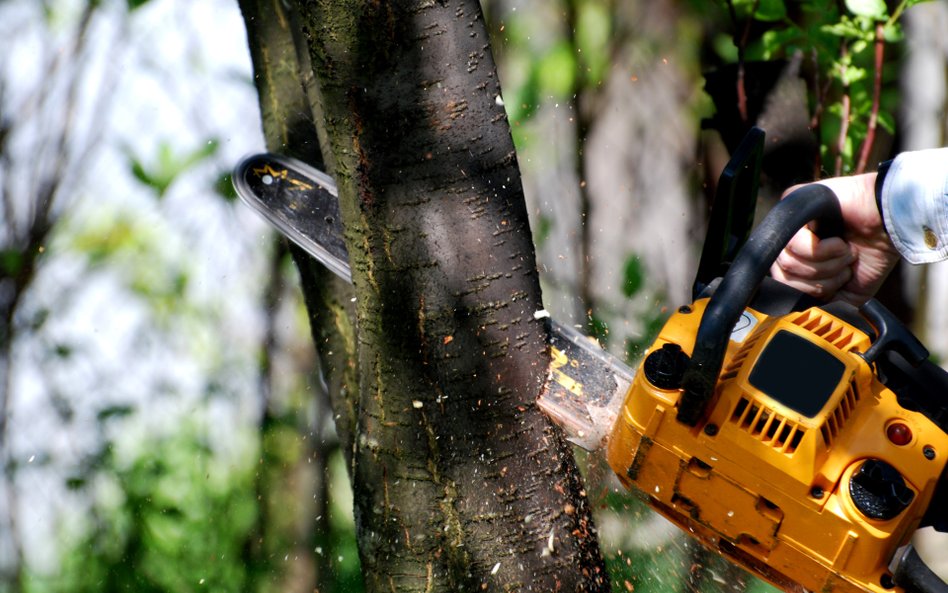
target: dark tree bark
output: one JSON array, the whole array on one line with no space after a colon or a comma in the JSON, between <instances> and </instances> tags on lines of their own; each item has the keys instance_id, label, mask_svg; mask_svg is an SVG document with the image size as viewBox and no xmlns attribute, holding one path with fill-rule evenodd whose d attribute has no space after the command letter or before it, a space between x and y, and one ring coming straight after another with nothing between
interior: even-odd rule
<instances>
[{"instance_id":1,"label":"dark tree bark","mask_svg":"<svg viewBox=\"0 0 948 593\"><path fill-rule=\"evenodd\" d=\"M314 113L318 108L315 97L314 81L305 44L300 36L295 14L285 8L281 0L239 0L247 28L256 85L260 101L264 132L268 149L304 160L318 167L325 167L320 149ZM357 379L353 363L355 356L354 312L351 303L354 294L350 286L330 273L326 269L295 246L290 246L291 251L300 273L312 330L323 371L329 380L327 387L335 415L336 428L347 456L353 441L352 436L356 413L350 392L356 389Z\"/></svg>"},{"instance_id":2,"label":"dark tree bark","mask_svg":"<svg viewBox=\"0 0 948 593\"><path fill-rule=\"evenodd\" d=\"M464 0L399 2L300 2L299 11L318 84L307 87L317 126L325 124L324 155L338 183L358 303L357 361L359 390L341 413L354 415L352 465L359 546L368 591L458 591L462 590L597 591L609 589L585 497L570 449L533 404L549 367L545 327L533 314L542 308L534 254L514 151L478 2ZM284 130L267 136L273 149L290 136L294 111L261 90L265 128ZM280 20L279 3L242 1L253 48L263 20ZM272 50L280 40L259 41L254 54L259 89L280 66ZM303 280L309 305L316 309L318 287ZM316 152L309 140L303 158L313 163ZM249 4L265 9L250 15ZM314 327L318 343L326 336Z\"/></svg>"},{"instance_id":3,"label":"dark tree bark","mask_svg":"<svg viewBox=\"0 0 948 593\"><path fill-rule=\"evenodd\" d=\"M273 572L288 565L273 560L273 548L294 548L294 564L279 580L279 591L332 591L335 581L330 563L335 556L328 518L327 459L334 448L339 445L350 461L355 412L349 392L357 383L354 366L355 352L351 286L336 277L293 245L289 246L300 276L320 365L329 381L312 389L315 409L320 416L329 413L334 417L339 443L323 434L323 417L317 417L315 426L307 427L298 425L307 414L301 410L288 427L308 436L299 445L304 448L293 467L285 467L278 459L287 452L273 450L271 434L281 428L269 400L269 377L264 377L261 426L261 466L256 479L259 518L244 551L244 561L255 569L250 573L274 578ZM294 17L279 0L239 0L245 20L268 149L323 166L311 102L313 78L306 50L300 50L301 38Z\"/></svg>"}]
</instances>

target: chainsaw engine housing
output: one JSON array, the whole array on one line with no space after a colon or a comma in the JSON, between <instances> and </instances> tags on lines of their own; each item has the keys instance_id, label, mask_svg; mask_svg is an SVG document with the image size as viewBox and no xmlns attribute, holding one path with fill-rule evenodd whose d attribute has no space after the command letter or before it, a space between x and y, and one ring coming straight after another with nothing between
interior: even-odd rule
<instances>
[{"instance_id":1,"label":"chainsaw engine housing","mask_svg":"<svg viewBox=\"0 0 948 593\"><path fill-rule=\"evenodd\" d=\"M646 355L626 397L607 444L608 463L627 488L640 493L651 507L693 534L704 544L785 590L836 591L891 591L896 588L887 566L896 549L910 538L930 503L948 457L948 436L924 414L904 409L862 355L872 346L870 336L819 306L774 317L748 307L732 330L719 377L705 414L693 427L675 418L682 397L681 374L692 353L698 325L709 299L701 299L673 314Z\"/></svg>"}]
</instances>

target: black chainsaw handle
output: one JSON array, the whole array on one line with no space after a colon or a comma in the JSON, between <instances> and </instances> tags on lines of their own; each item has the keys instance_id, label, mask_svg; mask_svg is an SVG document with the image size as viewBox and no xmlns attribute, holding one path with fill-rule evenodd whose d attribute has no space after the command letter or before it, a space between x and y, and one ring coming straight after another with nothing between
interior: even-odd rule
<instances>
[{"instance_id":1,"label":"black chainsaw handle","mask_svg":"<svg viewBox=\"0 0 948 593\"><path fill-rule=\"evenodd\" d=\"M677 420L694 427L702 417L713 395L732 329L751 300L779 254L798 230L811 221L816 221L817 227L815 231L820 237L841 236L843 227L842 215L837 197L827 186L811 183L798 189L778 203L754 231L734 260L719 286L712 295L701 319L691 359L682 379L683 394L678 409Z\"/></svg>"},{"instance_id":2,"label":"black chainsaw handle","mask_svg":"<svg viewBox=\"0 0 948 593\"><path fill-rule=\"evenodd\" d=\"M892 563L893 567L893 579L895 583L904 589L906 593L948 593L948 585L926 565L924 561L910 543L897 551L896 556Z\"/></svg>"}]
</instances>

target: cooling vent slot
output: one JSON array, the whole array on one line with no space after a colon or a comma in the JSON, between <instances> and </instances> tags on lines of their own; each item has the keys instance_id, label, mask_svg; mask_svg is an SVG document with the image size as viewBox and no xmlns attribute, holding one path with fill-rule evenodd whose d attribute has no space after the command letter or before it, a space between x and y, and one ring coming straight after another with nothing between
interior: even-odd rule
<instances>
[{"instance_id":1,"label":"cooling vent slot","mask_svg":"<svg viewBox=\"0 0 948 593\"><path fill-rule=\"evenodd\" d=\"M743 395L738 402L731 417L731 422L761 441L771 446L784 454L791 455L795 452L807 430L798 424L777 413L772 409Z\"/></svg>"},{"instance_id":2,"label":"cooling vent slot","mask_svg":"<svg viewBox=\"0 0 948 593\"><path fill-rule=\"evenodd\" d=\"M721 376L719 381L726 381L736 377L751 350L764 334L763 332L755 332L749 337L734 356L729 362Z\"/></svg>"},{"instance_id":3,"label":"cooling vent slot","mask_svg":"<svg viewBox=\"0 0 948 593\"><path fill-rule=\"evenodd\" d=\"M824 339L841 351L850 351L855 345L855 335L853 331L834 318L824 314L817 308L811 308L790 319L792 323Z\"/></svg>"},{"instance_id":4,"label":"cooling vent slot","mask_svg":"<svg viewBox=\"0 0 948 593\"><path fill-rule=\"evenodd\" d=\"M821 432L825 443L827 447L831 446L852 414L859 400L859 396L854 384L851 382L846 392L833 412L829 414L821 427Z\"/></svg>"}]
</instances>

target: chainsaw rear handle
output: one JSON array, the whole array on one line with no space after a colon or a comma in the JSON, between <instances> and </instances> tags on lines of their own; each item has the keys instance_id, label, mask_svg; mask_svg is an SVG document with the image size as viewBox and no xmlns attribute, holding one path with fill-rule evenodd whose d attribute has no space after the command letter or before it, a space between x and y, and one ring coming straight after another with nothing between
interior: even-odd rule
<instances>
[{"instance_id":1,"label":"chainsaw rear handle","mask_svg":"<svg viewBox=\"0 0 948 593\"><path fill-rule=\"evenodd\" d=\"M948 585L927 566L911 544L909 544L898 550L890 568L892 569L894 583L904 589L906 593L948 593Z\"/></svg>"},{"instance_id":2,"label":"chainsaw rear handle","mask_svg":"<svg viewBox=\"0 0 948 593\"><path fill-rule=\"evenodd\" d=\"M700 322L691 359L682 379L683 392L677 415L677 420L694 427L704 415L708 404L712 398L732 329L751 300L760 284L779 254L798 230L811 221L817 222L815 232L822 238L841 235L843 227L841 209L836 195L825 185L811 184L798 189L777 204L755 230L735 258L720 284L711 297Z\"/></svg>"},{"instance_id":3,"label":"chainsaw rear handle","mask_svg":"<svg viewBox=\"0 0 948 593\"><path fill-rule=\"evenodd\" d=\"M677 420L689 426L696 426L705 415L721 370L732 329L751 300L780 252L800 228L814 220L817 224L814 230L821 238L842 235L843 225L842 213L836 196L827 186L812 184L798 189L777 204L751 235L736 257L707 304L698 329L692 355L681 381L683 391L677 414ZM891 314L877 303L870 301L871 305L862 307L861 312L878 333L874 342L880 346L876 350L897 350L910 364L917 365L927 358L928 353L917 339L906 331L894 331L888 326L898 326ZM893 581L908 593L948 593L948 585L926 565L910 545L898 552L892 563ZM870 364L879 356L871 348L864 356Z\"/></svg>"}]
</instances>

